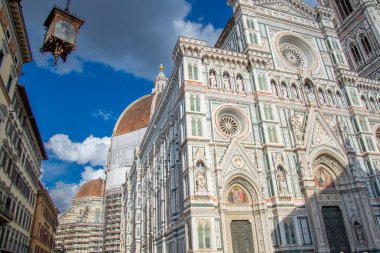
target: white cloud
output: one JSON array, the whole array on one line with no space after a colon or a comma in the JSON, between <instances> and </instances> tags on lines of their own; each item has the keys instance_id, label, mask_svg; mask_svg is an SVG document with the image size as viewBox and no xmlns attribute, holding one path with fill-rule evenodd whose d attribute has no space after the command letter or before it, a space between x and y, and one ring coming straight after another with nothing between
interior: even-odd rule
<instances>
[{"instance_id":1,"label":"white cloud","mask_svg":"<svg viewBox=\"0 0 380 253\"><path fill-rule=\"evenodd\" d=\"M79 164L86 164L90 163L92 166L101 165L105 165L106 163L107 156L110 143L110 138L106 137L100 138L92 136L87 137L83 142L72 142L68 136L63 134L57 134L52 136L49 140L45 145L48 150L53 152L60 160L71 162L75 162Z\"/></svg>"},{"instance_id":2,"label":"white cloud","mask_svg":"<svg viewBox=\"0 0 380 253\"><path fill-rule=\"evenodd\" d=\"M49 189L50 196L51 196L54 202L55 206L59 209L61 214L67 210L71 205L71 200L75 195L78 190L79 190L80 186L79 184L67 184L62 181L57 181L53 189Z\"/></svg>"},{"instance_id":3,"label":"white cloud","mask_svg":"<svg viewBox=\"0 0 380 253\"><path fill-rule=\"evenodd\" d=\"M61 214L65 212L69 208L71 207L71 201L79 190L82 185L92 180L100 178L105 179L105 168L95 169L87 165L81 173L81 179L78 184L72 183L73 184L68 184L62 181L58 181L52 189L49 189L50 194L57 208L60 210Z\"/></svg>"},{"instance_id":4,"label":"white cloud","mask_svg":"<svg viewBox=\"0 0 380 253\"><path fill-rule=\"evenodd\" d=\"M104 121L115 120L116 120L115 116L114 116L112 111L108 111L100 109L97 109L92 112L91 116L95 118L100 118L104 120Z\"/></svg>"},{"instance_id":5,"label":"white cloud","mask_svg":"<svg viewBox=\"0 0 380 253\"><path fill-rule=\"evenodd\" d=\"M72 1L70 9L84 19L85 23L79 34L78 41L78 49L68 57L68 62L64 64L58 63L57 67L52 68L52 59L47 54L41 55L38 50L43 40L44 32L42 25L53 4L47 4L46 0L22 1L25 18L34 58L36 64L42 67L49 68L59 74L65 74L71 72L82 72L84 62L97 62L111 67L115 70L119 70L131 73L136 76L151 79L157 74L157 68L161 62L167 66L171 64L171 54L174 46L179 36L193 37L206 40L212 46L221 31L212 25L188 21L187 17L191 10L191 5L185 0L164 0L160 1L142 0L136 1L114 0L110 3L104 0L80 1ZM60 6L65 6L66 0L54 1ZM216 4L225 4L224 1Z\"/></svg>"},{"instance_id":6,"label":"white cloud","mask_svg":"<svg viewBox=\"0 0 380 253\"><path fill-rule=\"evenodd\" d=\"M83 184L92 180L94 180L100 178L104 179L105 177L105 170L104 168L100 169L95 169L89 166L86 166L81 174L82 179L81 180L81 184Z\"/></svg>"},{"instance_id":7,"label":"white cloud","mask_svg":"<svg viewBox=\"0 0 380 253\"><path fill-rule=\"evenodd\" d=\"M86 165L80 175L79 183L67 183L61 180L56 182L53 188L48 190L55 204L63 214L71 205L71 201L72 199L83 184L92 180L100 178L105 179L105 167L110 141L109 137L98 138L91 135L81 142L73 142L67 135L61 134L56 134L49 139L49 140L45 145L47 149L55 155L52 160L46 161L43 165L44 179L48 181L54 181L57 179L70 174L70 167L66 162L74 162L81 165ZM91 167L87 165L91 163Z\"/></svg>"}]
</instances>

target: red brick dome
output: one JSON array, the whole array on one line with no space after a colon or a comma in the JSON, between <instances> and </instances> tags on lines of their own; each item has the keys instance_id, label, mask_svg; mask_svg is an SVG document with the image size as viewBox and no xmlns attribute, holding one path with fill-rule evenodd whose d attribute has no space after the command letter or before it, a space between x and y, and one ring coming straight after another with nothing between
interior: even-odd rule
<instances>
[{"instance_id":1,"label":"red brick dome","mask_svg":"<svg viewBox=\"0 0 380 253\"><path fill-rule=\"evenodd\" d=\"M123 112L119 118L116 124L113 132L113 136L121 135L135 131L149 126L150 119L159 103L160 98L162 93L158 92L159 93L153 93L142 97L138 99L128 106Z\"/></svg>"},{"instance_id":2,"label":"red brick dome","mask_svg":"<svg viewBox=\"0 0 380 253\"><path fill-rule=\"evenodd\" d=\"M83 185L77 193L75 198L90 197L103 197L104 193L104 184L105 184L104 180L99 178L88 182Z\"/></svg>"}]
</instances>

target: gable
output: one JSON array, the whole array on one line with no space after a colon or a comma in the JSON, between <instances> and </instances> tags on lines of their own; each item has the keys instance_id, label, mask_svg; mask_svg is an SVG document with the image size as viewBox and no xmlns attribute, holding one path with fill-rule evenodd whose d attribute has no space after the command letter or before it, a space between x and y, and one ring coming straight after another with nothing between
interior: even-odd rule
<instances>
[{"instance_id":1,"label":"gable","mask_svg":"<svg viewBox=\"0 0 380 253\"><path fill-rule=\"evenodd\" d=\"M271 1L260 1L265 3L259 5L262 6L260 7L266 8L286 14L292 15L303 18L315 20L316 15L314 9L307 4L302 1L298 0L294 1L287 0L283 1L279 1L275 2ZM283 17L286 18L288 17Z\"/></svg>"},{"instance_id":2,"label":"gable","mask_svg":"<svg viewBox=\"0 0 380 253\"><path fill-rule=\"evenodd\" d=\"M331 121L329 125L323 115L319 111L313 110L310 113L306 131L306 137L305 142L306 150L309 154L315 149L323 146L327 146L337 151L342 154L345 154L344 149L340 140L338 137L338 133L336 127L332 126Z\"/></svg>"},{"instance_id":3,"label":"gable","mask_svg":"<svg viewBox=\"0 0 380 253\"><path fill-rule=\"evenodd\" d=\"M226 152L219 164L222 171L222 177L225 178L229 177L234 174L238 173L242 173L249 174L254 178L258 179L258 174L257 169L241 144L234 138L226 151Z\"/></svg>"}]
</instances>

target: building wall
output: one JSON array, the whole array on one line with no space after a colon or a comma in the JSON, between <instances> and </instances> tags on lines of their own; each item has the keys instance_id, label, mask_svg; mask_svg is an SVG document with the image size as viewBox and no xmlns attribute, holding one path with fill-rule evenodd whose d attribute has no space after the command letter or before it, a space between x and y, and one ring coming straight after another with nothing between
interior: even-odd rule
<instances>
[{"instance_id":1,"label":"building wall","mask_svg":"<svg viewBox=\"0 0 380 253\"><path fill-rule=\"evenodd\" d=\"M0 203L1 209L0 213L2 226L0 233L0 249L7 250L11 252L28 252L31 228L36 199L41 160L47 158L38 130L35 119L31 119L32 113L25 89L21 86L16 86L21 69L23 64L31 61L31 57L26 33L23 21L21 2L8 1L2 0L0 4L0 125Z\"/></svg>"},{"instance_id":2,"label":"building wall","mask_svg":"<svg viewBox=\"0 0 380 253\"><path fill-rule=\"evenodd\" d=\"M96 197L88 196L86 197L76 198L72 200L72 207L59 218L59 225L57 231L55 250L59 252L76 252L93 253L101 251L103 243L103 230L104 222L103 224L104 214L104 201L103 197Z\"/></svg>"},{"instance_id":3,"label":"building wall","mask_svg":"<svg viewBox=\"0 0 380 253\"><path fill-rule=\"evenodd\" d=\"M174 68L156 113L153 117L135 157L124 191L126 214L126 252L232 252L238 241L233 225L238 221L250 223L249 249L258 252L330 252L335 243L326 235L335 229L324 225L327 210L339 210L347 243L340 248L351 252L380 250L379 226L380 210L378 206L379 194L380 123L379 114L380 82L359 77L357 73L351 71L333 21L333 10L322 7L313 9L302 3L262 1L243 1L229 1L234 10L233 24L226 27L215 47L208 47L204 41L180 37L173 52Z\"/></svg>"},{"instance_id":4,"label":"building wall","mask_svg":"<svg viewBox=\"0 0 380 253\"><path fill-rule=\"evenodd\" d=\"M54 205L46 189L45 190L41 184L38 190L36 204L36 208L34 213L32 229L31 238L31 252L36 253L49 253L53 252L55 241L56 231L58 224L58 211Z\"/></svg>"}]
</instances>

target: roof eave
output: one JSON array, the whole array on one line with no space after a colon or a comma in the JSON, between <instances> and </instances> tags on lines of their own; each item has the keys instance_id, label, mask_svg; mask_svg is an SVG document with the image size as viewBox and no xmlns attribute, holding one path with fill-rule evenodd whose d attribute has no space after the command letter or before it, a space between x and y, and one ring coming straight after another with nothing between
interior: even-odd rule
<instances>
[{"instance_id":1,"label":"roof eave","mask_svg":"<svg viewBox=\"0 0 380 253\"><path fill-rule=\"evenodd\" d=\"M27 32L21 4L20 3L21 0L10 0L9 3L9 7L10 13L12 16L12 21L18 40L16 40L21 52L24 64L32 61L32 55L29 41Z\"/></svg>"}]
</instances>

